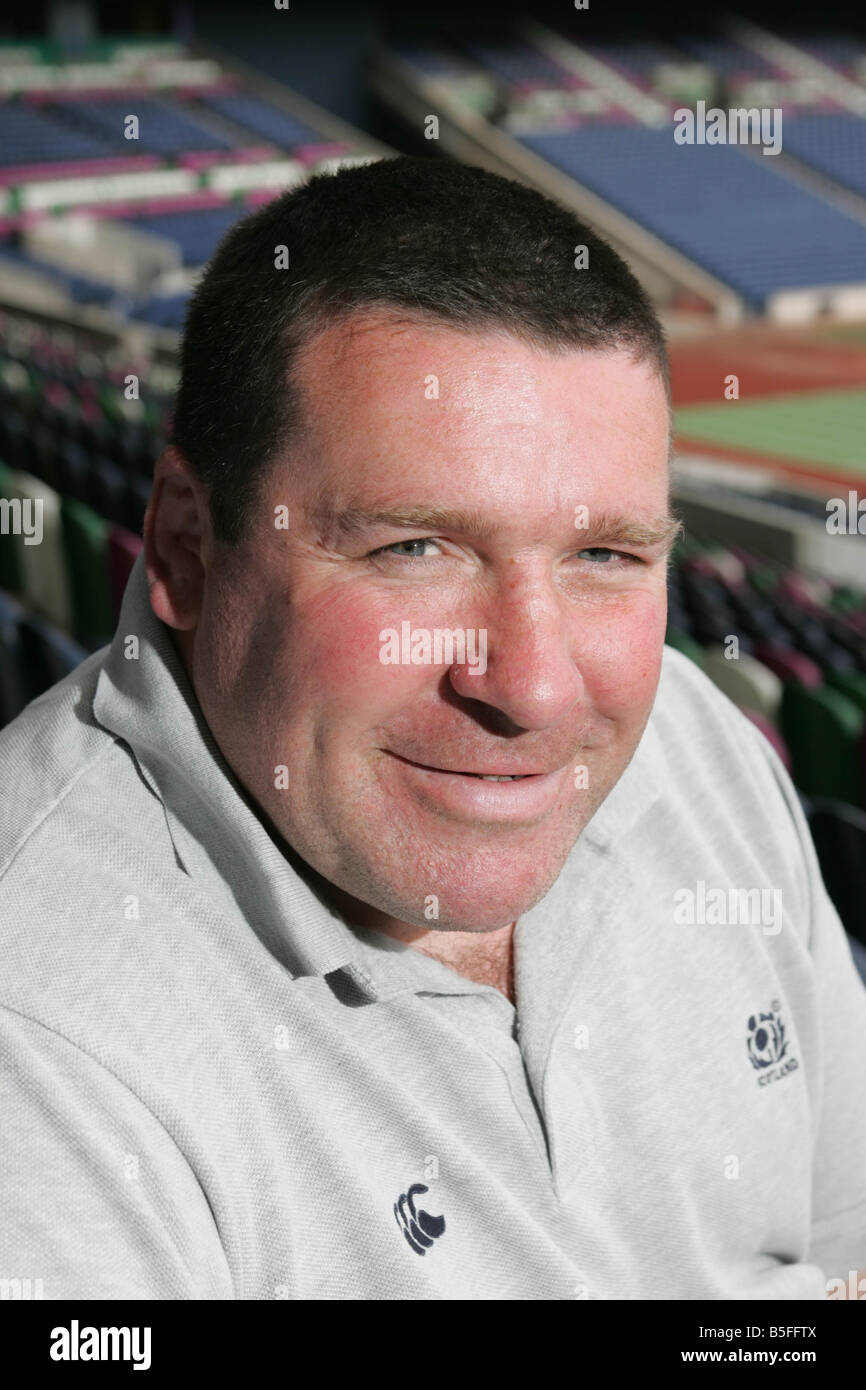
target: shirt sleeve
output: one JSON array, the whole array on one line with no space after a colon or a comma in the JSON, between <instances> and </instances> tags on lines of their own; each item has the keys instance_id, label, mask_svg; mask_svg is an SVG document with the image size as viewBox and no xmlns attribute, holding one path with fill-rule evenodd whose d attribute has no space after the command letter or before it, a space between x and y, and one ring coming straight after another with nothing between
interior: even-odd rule
<instances>
[{"instance_id":1,"label":"shirt sleeve","mask_svg":"<svg viewBox=\"0 0 866 1390\"><path fill-rule=\"evenodd\" d=\"M0 1007L0 1279L20 1282L30 1296L53 1300L106 1299L233 1299L230 1273L207 1197L181 1151L150 1110L110 1071L64 1036L11 1010Z\"/></svg>"},{"instance_id":2,"label":"shirt sleeve","mask_svg":"<svg viewBox=\"0 0 866 1390\"><path fill-rule=\"evenodd\" d=\"M847 1278L848 1272L866 1270L866 990L853 961L847 934L823 882L815 847L797 792L784 766L763 734L749 723L750 733L774 777L786 803L798 843L809 905L809 951L812 963L818 1019L820 1095L814 1139L812 1174L812 1203L808 1262L821 1268L828 1278Z\"/></svg>"}]
</instances>

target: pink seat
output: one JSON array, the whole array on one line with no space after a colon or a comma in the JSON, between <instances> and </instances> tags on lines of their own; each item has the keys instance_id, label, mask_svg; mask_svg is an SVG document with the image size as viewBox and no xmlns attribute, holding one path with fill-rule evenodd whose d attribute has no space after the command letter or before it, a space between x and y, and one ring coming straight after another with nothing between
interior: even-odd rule
<instances>
[{"instance_id":1,"label":"pink seat","mask_svg":"<svg viewBox=\"0 0 866 1390\"><path fill-rule=\"evenodd\" d=\"M817 687L823 685L823 675L819 666L801 652L774 643L762 642L757 645L754 654L759 661L785 682L795 681L809 688Z\"/></svg>"},{"instance_id":2,"label":"pink seat","mask_svg":"<svg viewBox=\"0 0 866 1390\"><path fill-rule=\"evenodd\" d=\"M118 526L112 526L109 534L107 560L115 614L119 616L121 604L129 575L135 560L143 545L142 538Z\"/></svg>"}]
</instances>

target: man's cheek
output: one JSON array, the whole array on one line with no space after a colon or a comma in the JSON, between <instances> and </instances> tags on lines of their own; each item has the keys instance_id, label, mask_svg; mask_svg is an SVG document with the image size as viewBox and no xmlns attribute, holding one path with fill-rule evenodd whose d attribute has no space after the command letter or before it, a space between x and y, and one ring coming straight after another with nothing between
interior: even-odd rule
<instances>
[{"instance_id":1,"label":"man's cheek","mask_svg":"<svg viewBox=\"0 0 866 1390\"><path fill-rule=\"evenodd\" d=\"M639 717L654 698L660 673L664 638L664 623L651 611L630 615L627 622L611 625L598 647L582 661L582 673L596 710L610 718Z\"/></svg>"},{"instance_id":2,"label":"man's cheek","mask_svg":"<svg viewBox=\"0 0 866 1390\"><path fill-rule=\"evenodd\" d=\"M306 615L297 640L298 667L303 670L307 685L328 686L344 703L359 704L367 697L387 699L390 691L397 696L410 682L418 683L419 667L403 663L401 644L401 621L395 617L395 603L391 600L361 607L354 603L329 603L326 613Z\"/></svg>"}]
</instances>

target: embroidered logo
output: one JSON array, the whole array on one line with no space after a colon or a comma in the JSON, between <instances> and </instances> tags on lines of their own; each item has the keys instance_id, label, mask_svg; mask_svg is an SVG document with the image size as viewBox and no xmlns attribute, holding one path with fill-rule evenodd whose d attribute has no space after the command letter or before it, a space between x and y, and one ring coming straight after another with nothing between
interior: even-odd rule
<instances>
[{"instance_id":1,"label":"embroidered logo","mask_svg":"<svg viewBox=\"0 0 866 1390\"><path fill-rule=\"evenodd\" d=\"M749 1018L747 1026L748 1030L746 1042L749 1058L754 1069L759 1072L758 1083L762 1087L797 1069L799 1064L795 1057L788 1056L789 1041L780 1012L781 1006L778 1001L772 1000L769 1012L762 1012Z\"/></svg>"},{"instance_id":2,"label":"embroidered logo","mask_svg":"<svg viewBox=\"0 0 866 1390\"><path fill-rule=\"evenodd\" d=\"M424 1256L426 1252L444 1232L446 1223L444 1216L432 1216L424 1210L416 1210L414 1198L429 1191L428 1186L417 1183L410 1186L407 1192L401 1195L393 1209L396 1221L411 1248L419 1255Z\"/></svg>"}]
</instances>

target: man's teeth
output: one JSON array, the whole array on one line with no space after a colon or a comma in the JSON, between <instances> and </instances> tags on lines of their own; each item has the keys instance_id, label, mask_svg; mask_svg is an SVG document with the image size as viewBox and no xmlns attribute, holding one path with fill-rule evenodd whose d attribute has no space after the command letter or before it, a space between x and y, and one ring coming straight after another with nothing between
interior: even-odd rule
<instances>
[{"instance_id":1,"label":"man's teeth","mask_svg":"<svg viewBox=\"0 0 866 1390\"><path fill-rule=\"evenodd\" d=\"M478 777L482 780L487 780L501 782L509 780L519 780L523 775L496 775L470 774Z\"/></svg>"}]
</instances>

